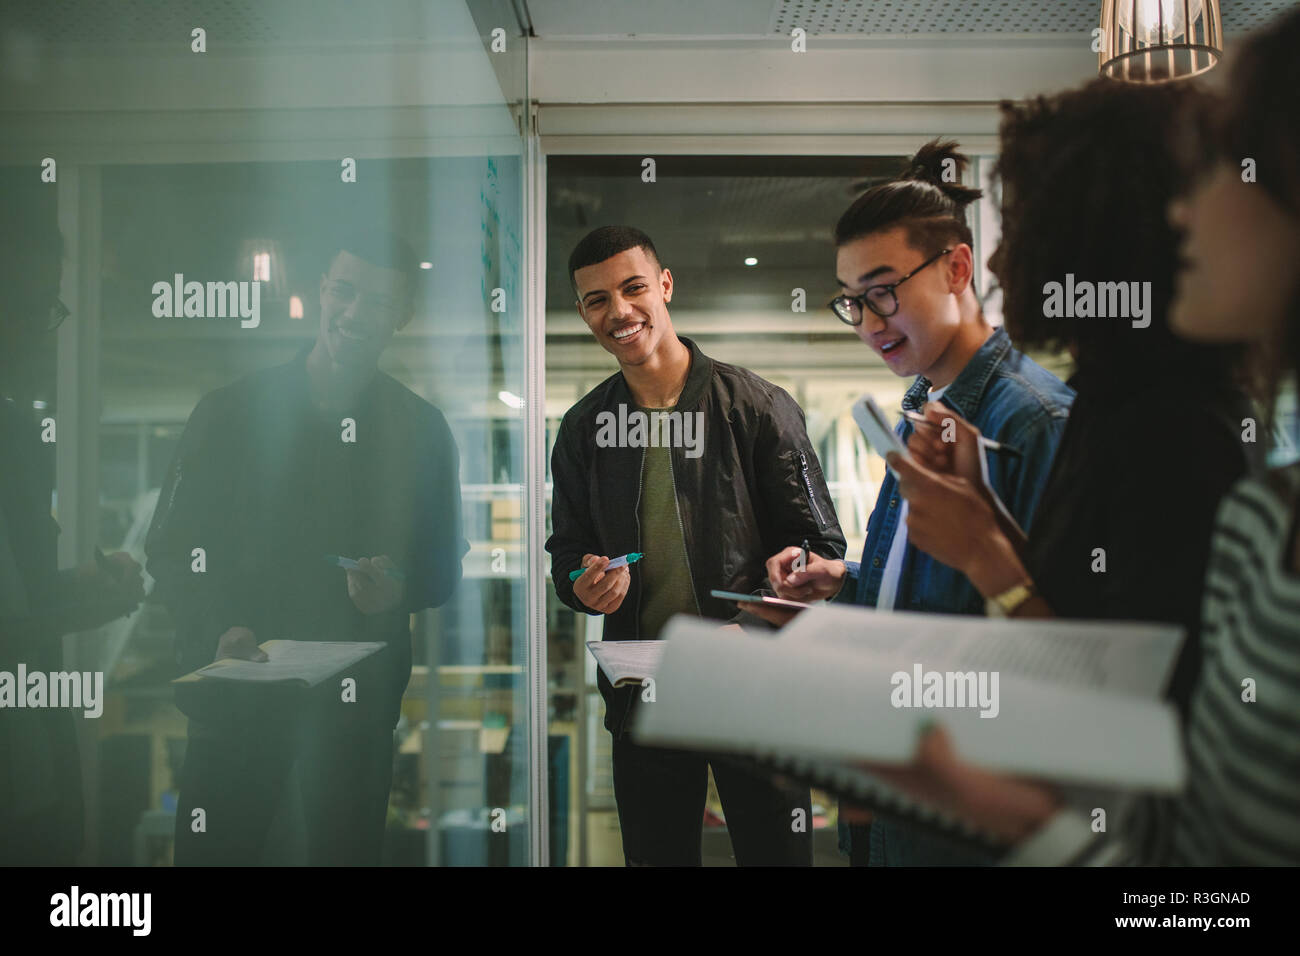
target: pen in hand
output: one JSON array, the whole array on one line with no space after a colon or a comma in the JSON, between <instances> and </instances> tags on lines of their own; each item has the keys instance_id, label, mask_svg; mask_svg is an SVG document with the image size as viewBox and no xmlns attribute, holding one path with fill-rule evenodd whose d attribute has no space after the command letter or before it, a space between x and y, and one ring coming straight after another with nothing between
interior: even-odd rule
<instances>
[{"instance_id":1,"label":"pen in hand","mask_svg":"<svg viewBox=\"0 0 1300 956\"><path fill-rule=\"evenodd\" d=\"M993 452L1004 453L1013 457L1022 458L1023 454L1019 449L985 437L981 435L980 440L981 447ZM916 424L922 424L931 427L937 427L934 422L930 421L922 415L910 410L903 410L904 417Z\"/></svg>"},{"instance_id":2,"label":"pen in hand","mask_svg":"<svg viewBox=\"0 0 1300 956\"><path fill-rule=\"evenodd\" d=\"M636 562L640 560L644 557L643 553L632 552L612 559L606 567L606 571L617 569ZM583 567L570 572L569 577L570 581L576 581L587 569Z\"/></svg>"},{"instance_id":3,"label":"pen in hand","mask_svg":"<svg viewBox=\"0 0 1300 956\"><path fill-rule=\"evenodd\" d=\"M357 560L335 555L331 555L327 554L322 557L328 563L349 570L359 570L360 566ZM400 581L406 579L406 574L402 570L395 568L389 569L382 569L385 576Z\"/></svg>"}]
</instances>

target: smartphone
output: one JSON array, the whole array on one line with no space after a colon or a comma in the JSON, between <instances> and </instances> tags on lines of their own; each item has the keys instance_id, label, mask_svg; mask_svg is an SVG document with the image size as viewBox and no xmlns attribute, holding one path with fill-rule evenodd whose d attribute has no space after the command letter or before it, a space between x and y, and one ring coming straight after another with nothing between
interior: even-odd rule
<instances>
[{"instance_id":1,"label":"smartphone","mask_svg":"<svg viewBox=\"0 0 1300 956\"><path fill-rule=\"evenodd\" d=\"M781 599L773 596L750 594L713 589L710 594L714 597L739 603L759 603L791 610L800 610L809 608L813 605L802 602Z\"/></svg>"},{"instance_id":2,"label":"smartphone","mask_svg":"<svg viewBox=\"0 0 1300 956\"><path fill-rule=\"evenodd\" d=\"M852 415L873 450L883 457L893 450L906 459L910 459L910 455L905 444L895 433L888 419L870 395L862 395L852 407Z\"/></svg>"}]
</instances>

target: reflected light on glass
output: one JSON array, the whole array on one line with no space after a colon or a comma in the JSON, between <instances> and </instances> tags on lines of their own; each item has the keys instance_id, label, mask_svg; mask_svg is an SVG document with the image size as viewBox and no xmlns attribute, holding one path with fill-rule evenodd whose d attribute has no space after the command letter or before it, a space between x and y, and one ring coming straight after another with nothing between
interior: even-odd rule
<instances>
[{"instance_id":1,"label":"reflected light on glass","mask_svg":"<svg viewBox=\"0 0 1300 956\"><path fill-rule=\"evenodd\" d=\"M503 390L498 392L498 398L506 405L514 409L522 409L525 403L522 398L509 391Z\"/></svg>"},{"instance_id":2,"label":"reflected light on glass","mask_svg":"<svg viewBox=\"0 0 1300 956\"><path fill-rule=\"evenodd\" d=\"M289 318L301 320L304 316L304 308L302 299L299 296L295 295L289 299Z\"/></svg>"}]
</instances>

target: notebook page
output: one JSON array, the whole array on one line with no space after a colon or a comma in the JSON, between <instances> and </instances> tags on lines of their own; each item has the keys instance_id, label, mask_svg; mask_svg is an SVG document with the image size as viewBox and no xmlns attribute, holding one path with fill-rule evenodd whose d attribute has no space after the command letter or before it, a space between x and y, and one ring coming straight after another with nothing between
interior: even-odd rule
<instances>
[{"instance_id":1,"label":"notebook page","mask_svg":"<svg viewBox=\"0 0 1300 956\"><path fill-rule=\"evenodd\" d=\"M1002 673L1081 687L1103 688L1150 697L1159 696L1169 678L1182 640L1182 629L1173 625L1111 621L1018 620L904 612L883 613L870 609L823 605L801 613L779 633L782 639L854 646L909 664L919 661L929 668L964 670L999 669Z\"/></svg>"}]
</instances>

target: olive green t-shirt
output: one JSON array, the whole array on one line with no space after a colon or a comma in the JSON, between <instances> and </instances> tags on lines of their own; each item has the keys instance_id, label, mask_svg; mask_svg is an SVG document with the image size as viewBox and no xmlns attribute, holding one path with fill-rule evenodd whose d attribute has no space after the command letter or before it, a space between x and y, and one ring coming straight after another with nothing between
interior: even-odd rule
<instances>
[{"instance_id":1,"label":"olive green t-shirt","mask_svg":"<svg viewBox=\"0 0 1300 956\"><path fill-rule=\"evenodd\" d=\"M685 548L684 532L679 515L674 487L671 449L664 447L646 447L643 462L639 511L642 551L646 557L635 566L641 575L642 587L639 613L640 635L641 639L657 639L665 623L675 614L699 615ZM641 409L648 414L672 409Z\"/></svg>"}]
</instances>

